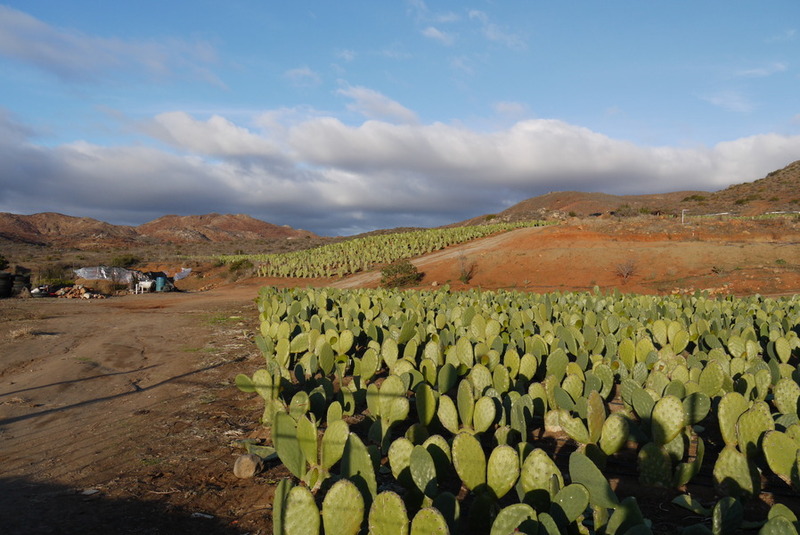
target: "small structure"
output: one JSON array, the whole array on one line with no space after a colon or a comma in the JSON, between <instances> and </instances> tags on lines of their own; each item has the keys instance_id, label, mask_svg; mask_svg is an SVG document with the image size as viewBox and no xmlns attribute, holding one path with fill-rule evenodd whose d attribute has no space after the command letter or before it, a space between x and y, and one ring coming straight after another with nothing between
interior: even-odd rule
<instances>
[{"instance_id":1,"label":"small structure","mask_svg":"<svg viewBox=\"0 0 800 535\"><path fill-rule=\"evenodd\" d=\"M167 292L176 290L173 280L186 277L192 270L184 268L176 275L175 279L171 278L164 272L145 272L118 267L98 266L94 267L86 267L74 270L75 274L80 278L88 280L101 280L110 281L117 284L126 284L134 294L153 292Z\"/></svg>"}]
</instances>

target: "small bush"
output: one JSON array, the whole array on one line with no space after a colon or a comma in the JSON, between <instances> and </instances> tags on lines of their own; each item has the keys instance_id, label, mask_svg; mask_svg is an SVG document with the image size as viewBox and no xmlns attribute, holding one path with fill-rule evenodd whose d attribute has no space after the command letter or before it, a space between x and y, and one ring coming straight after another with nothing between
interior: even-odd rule
<instances>
[{"instance_id":1,"label":"small bush","mask_svg":"<svg viewBox=\"0 0 800 535\"><path fill-rule=\"evenodd\" d=\"M140 263L140 259L133 255L129 254L125 254L112 258L112 259L109 265L113 267L129 268L139 263Z\"/></svg>"},{"instance_id":2,"label":"small bush","mask_svg":"<svg viewBox=\"0 0 800 535\"><path fill-rule=\"evenodd\" d=\"M475 261L469 260L465 255L461 254L459 257L459 279L462 283L467 284L473 277L476 269L476 265Z\"/></svg>"},{"instance_id":3,"label":"small bush","mask_svg":"<svg viewBox=\"0 0 800 535\"><path fill-rule=\"evenodd\" d=\"M705 196L697 194L693 194L682 199L682 202L686 202L690 201L701 202L708 200Z\"/></svg>"},{"instance_id":4,"label":"small bush","mask_svg":"<svg viewBox=\"0 0 800 535\"><path fill-rule=\"evenodd\" d=\"M416 283L420 281L423 275L409 260L404 260L385 266L381 271L381 285L385 287L394 288L408 286Z\"/></svg>"},{"instance_id":5,"label":"small bush","mask_svg":"<svg viewBox=\"0 0 800 535\"><path fill-rule=\"evenodd\" d=\"M637 268L635 260L628 260L616 266L615 271L617 276L621 278L623 282L627 282L629 278L636 274Z\"/></svg>"},{"instance_id":6,"label":"small bush","mask_svg":"<svg viewBox=\"0 0 800 535\"><path fill-rule=\"evenodd\" d=\"M255 267L251 260L245 258L241 258L229 264L228 273L229 271L229 278L234 279L244 276L249 273L251 273L254 271Z\"/></svg>"},{"instance_id":7,"label":"small bush","mask_svg":"<svg viewBox=\"0 0 800 535\"><path fill-rule=\"evenodd\" d=\"M637 215L638 211L634 208L627 204L623 204L614 211L614 215L621 217L631 217Z\"/></svg>"}]
</instances>

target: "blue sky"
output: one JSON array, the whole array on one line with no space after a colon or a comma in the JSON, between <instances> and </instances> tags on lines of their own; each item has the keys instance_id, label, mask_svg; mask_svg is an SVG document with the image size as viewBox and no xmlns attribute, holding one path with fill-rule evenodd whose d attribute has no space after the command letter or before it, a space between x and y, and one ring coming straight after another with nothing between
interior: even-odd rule
<instances>
[{"instance_id":1,"label":"blue sky","mask_svg":"<svg viewBox=\"0 0 800 535\"><path fill-rule=\"evenodd\" d=\"M29 0L0 3L0 211L23 213L54 211L124 224L140 224L165 214L244 213L271 222L333 235L400 226L435 226L498 211L524 199L550 191L575 190L633 194L686 190L712 190L759 178L800 158L800 4L797 0L751 1L582 1L566 2L477 0L472 2L405 0L260 2L255 0L102 2Z\"/></svg>"}]
</instances>

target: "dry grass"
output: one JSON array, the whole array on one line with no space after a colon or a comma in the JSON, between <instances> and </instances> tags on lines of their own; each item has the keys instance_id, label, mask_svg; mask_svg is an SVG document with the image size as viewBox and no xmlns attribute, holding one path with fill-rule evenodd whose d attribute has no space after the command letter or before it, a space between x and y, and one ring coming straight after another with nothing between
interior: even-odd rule
<instances>
[{"instance_id":1,"label":"dry grass","mask_svg":"<svg viewBox=\"0 0 800 535\"><path fill-rule=\"evenodd\" d=\"M32 338L37 334L31 326L24 326L9 331L9 337L14 340L26 338Z\"/></svg>"}]
</instances>

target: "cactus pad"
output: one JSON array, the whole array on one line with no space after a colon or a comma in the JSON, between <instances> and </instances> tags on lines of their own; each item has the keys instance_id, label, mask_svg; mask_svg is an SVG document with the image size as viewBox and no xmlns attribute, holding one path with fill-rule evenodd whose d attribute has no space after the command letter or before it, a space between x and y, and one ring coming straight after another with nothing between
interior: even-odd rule
<instances>
[{"instance_id":1,"label":"cactus pad","mask_svg":"<svg viewBox=\"0 0 800 535\"><path fill-rule=\"evenodd\" d=\"M603 452L607 455L612 455L620 450L624 445L628 438L630 430L629 422L624 416L619 413L612 413L605 421L602 428L599 445Z\"/></svg>"},{"instance_id":2,"label":"cactus pad","mask_svg":"<svg viewBox=\"0 0 800 535\"><path fill-rule=\"evenodd\" d=\"M764 435L763 442L763 452L770 469L778 476L788 484L791 485L791 477L792 471L795 467L797 453L800 447L791 437L779 431L770 430Z\"/></svg>"},{"instance_id":3,"label":"cactus pad","mask_svg":"<svg viewBox=\"0 0 800 535\"><path fill-rule=\"evenodd\" d=\"M669 395L659 400L654 406L651 418L652 432L653 439L657 444L662 445L666 444L675 439L681 431L686 425L686 415L681 400L674 396Z\"/></svg>"},{"instance_id":4,"label":"cactus pad","mask_svg":"<svg viewBox=\"0 0 800 535\"><path fill-rule=\"evenodd\" d=\"M756 456L759 451L759 442L764 433L769 430L774 429L775 425L766 402L761 401L756 403L749 409L741 414L736 425L737 438L739 445L739 449L745 453L750 457Z\"/></svg>"},{"instance_id":5,"label":"cactus pad","mask_svg":"<svg viewBox=\"0 0 800 535\"><path fill-rule=\"evenodd\" d=\"M672 465L670 455L664 449L654 442L651 442L644 445L641 449L638 455L638 461L639 479L642 484L663 487L669 487L672 482Z\"/></svg>"},{"instance_id":6,"label":"cactus pad","mask_svg":"<svg viewBox=\"0 0 800 535\"><path fill-rule=\"evenodd\" d=\"M449 530L446 521L440 512L434 508L431 507L420 510L415 516L411 524L411 535L442 535L449 534Z\"/></svg>"},{"instance_id":7,"label":"cactus pad","mask_svg":"<svg viewBox=\"0 0 800 535\"><path fill-rule=\"evenodd\" d=\"M748 404L744 397L737 392L730 392L721 398L717 409L720 432L726 445L737 445L736 424L740 415L748 409Z\"/></svg>"},{"instance_id":8,"label":"cactus pad","mask_svg":"<svg viewBox=\"0 0 800 535\"><path fill-rule=\"evenodd\" d=\"M412 478L417 488L427 496L432 497L437 493L437 480L436 467L433 459L431 455L423 445L418 445L413 448L409 461L411 466L409 466Z\"/></svg>"},{"instance_id":9,"label":"cactus pad","mask_svg":"<svg viewBox=\"0 0 800 535\"><path fill-rule=\"evenodd\" d=\"M581 514L585 511L589 504L589 494L586 488L582 485L573 483L562 488L555 496L552 501L550 509L550 513L554 520L567 532L566 526L578 519Z\"/></svg>"},{"instance_id":10,"label":"cactus pad","mask_svg":"<svg viewBox=\"0 0 800 535\"><path fill-rule=\"evenodd\" d=\"M486 483L486 458L479 442L474 436L466 433L460 433L454 438L452 446L452 451L453 463L456 471L467 489L472 490L478 489Z\"/></svg>"},{"instance_id":11,"label":"cactus pad","mask_svg":"<svg viewBox=\"0 0 800 535\"><path fill-rule=\"evenodd\" d=\"M595 464L584 454L576 451L571 454L569 460L569 473L573 483L582 484L589 492L591 504L599 507L614 508L620 502L612 490L607 479Z\"/></svg>"},{"instance_id":12,"label":"cactus pad","mask_svg":"<svg viewBox=\"0 0 800 535\"><path fill-rule=\"evenodd\" d=\"M747 460L747 456L739 451L735 446L727 445L720 453L713 469L713 474L715 486L720 494L737 497L751 496L760 490L760 479L755 465Z\"/></svg>"},{"instance_id":13,"label":"cactus pad","mask_svg":"<svg viewBox=\"0 0 800 535\"><path fill-rule=\"evenodd\" d=\"M365 510L363 497L354 483L346 479L340 479L328 490L322 503L322 512L324 531L326 535L358 535L363 522Z\"/></svg>"},{"instance_id":14,"label":"cactus pad","mask_svg":"<svg viewBox=\"0 0 800 535\"><path fill-rule=\"evenodd\" d=\"M283 510L283 533L286 535L301 535L306 534L311 535L318 534L320 530L320 515L312 494L306 487L300 486L295 486L289 492Z\"/></svg>"},{"instance_id":15,"label":"cactus pad","mask_svg":"<svg viewBox=\"0 0 800 535\"><path fill-rule=\"evenodd\" d=\"M369 531L370 535L408 535L409 529L409 521L405 505L399 495L391 491L384 491L377 495L369 511L368 522Z\"/></svg>"},{"instance_id":16,"label":"cactus pad","mask_svg":"<svg viewBox=\"0 0 800 535\"><path fill-rule=\"evenodd\" d=\"M515 533L522 533L530 535L535 535L539 532L536 511L528 504L521 503L508 506L502 509L493 522L490 535L507 535Z\"/></svg>"},{"instance_id":17,"label":"cactus pad","mask_svg":"<svg viewBox=\"0 0 800 535\"><path fill-rule=\"evenodd\" d=\"M800 397L800 387L794 380L787 378L782 378L777 382L773 388L774 399L774 403L777 409L783 414L798 414L798 400Z\"/></svg>"},{"instance_id":18,"label":"cactus pad","mask_svg":"<svg viewBox=\"0 0 800 535\"><path fill-rule=\"evenodd\" d=\"M486 432L494 422L496 415L496 408L495 401L492 397L482 396L475 404L473 414L473 424L476 432Z\"/></svg>"},{"instance_id":19,"label":"cactus pad","mask_svg":"<svg viewBox=\"0 0 800 535\"><path fill-rule=\"evenodd\" d=\"M528 455L522 465L520 475L520 486L525 497L526 502L530 501L537 510L546 509L552 496L550 492L551 481L554 476L560 488L565 484L560 470L544 450L537 448Z\"/></svg>"},{"instance_id":20,"label":"cactus pad","mask_svg":"<svg viewBox=\"0 0 800 535\"><path fill-rule=\"evenodd\" d=\"M487 469L487 481L488 485L498 499L502 497L511 490L516 483L520 473L519 457L516 452L512 447L506 445L502 445L495 448L491 453L488 460Z\"/></svg>"}]
</instances>

